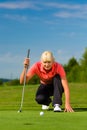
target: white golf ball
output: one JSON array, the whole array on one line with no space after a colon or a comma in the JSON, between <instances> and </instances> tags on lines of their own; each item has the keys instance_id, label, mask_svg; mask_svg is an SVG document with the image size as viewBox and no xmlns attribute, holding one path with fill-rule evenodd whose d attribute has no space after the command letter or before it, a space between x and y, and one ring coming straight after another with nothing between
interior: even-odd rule
<instances>
[{"instance_id":1,"label":"white golf ball","mask_svg":"<svg viewBox=\"0 0 87 130\"><path fill-rule=\"evenodd\" d=\"M40 114L40 116L43 116L44 114L45 113L41 111Z\"/></svg>"}]
</instances>

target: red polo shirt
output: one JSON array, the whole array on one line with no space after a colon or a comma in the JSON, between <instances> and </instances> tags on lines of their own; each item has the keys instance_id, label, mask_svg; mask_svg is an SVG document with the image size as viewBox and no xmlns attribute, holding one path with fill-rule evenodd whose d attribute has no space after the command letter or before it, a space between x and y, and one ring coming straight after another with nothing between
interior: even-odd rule
<instances>
[{"instance_id":1,"label":"red polo shirt","mask_svg":"<svg viewBox=\"0 0 87 130\"><path fill-rule=\"evenodd\" d=\"M52 68L49 72L45 70L44 69L41 62L36 62L36 63L32 65L32 67L28 70L27 75L28 77L29 74L32 75L32 78L35 74L40 78L40 82L44 84L50 84L52 82L52 78L57 74L59 74L62 79L64 76L65 78L66 74L63 67L62 66L62 65L56 62L54 62L54 65L53 63Z\"/></svg>"}]
</instances>

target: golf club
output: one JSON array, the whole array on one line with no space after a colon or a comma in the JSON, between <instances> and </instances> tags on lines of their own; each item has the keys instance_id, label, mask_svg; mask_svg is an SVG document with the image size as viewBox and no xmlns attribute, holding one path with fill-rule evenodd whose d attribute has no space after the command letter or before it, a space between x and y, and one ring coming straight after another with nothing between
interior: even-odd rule
<instances>
[{"instance_id":1,"label":"golf club","mask_svg":"<svg viewBox=\"0 0 87 130\"><path fill-rule=\"evenodd\" d=\"M22 112L22 108L24 99L24 90L26 83L26 76L27 68L26 71L24 75L24 81L22 93L21 103L20 108L18 111L18 112ZM30 54L30 49L28 49L27 56L28 59Z\"/></svg>"}]
</instances>

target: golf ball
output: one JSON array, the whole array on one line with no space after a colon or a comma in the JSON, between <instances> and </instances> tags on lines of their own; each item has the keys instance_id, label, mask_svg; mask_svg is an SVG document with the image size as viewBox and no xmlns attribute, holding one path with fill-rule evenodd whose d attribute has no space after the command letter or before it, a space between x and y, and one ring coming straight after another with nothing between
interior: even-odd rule
<instances>
[{"instance_id":1,"label":"golf ball","mask_svg":"<svg viewBox=\"0 0 87 130\"><path fill-rule=\"evenodd\" d=\"M40 116L43 116L44 114L45 113L41 111L40 114Z\"/></svg>"},{"instance_id":2,"label":"golf ball","mask_svg":"<svg viewBox=\"0 0 87 130\"><path fill-rule=\"evenodd\" d=\"M22 112L20 111L22 110L18 110L18 113Z\"/></svg>"}]
</instances>

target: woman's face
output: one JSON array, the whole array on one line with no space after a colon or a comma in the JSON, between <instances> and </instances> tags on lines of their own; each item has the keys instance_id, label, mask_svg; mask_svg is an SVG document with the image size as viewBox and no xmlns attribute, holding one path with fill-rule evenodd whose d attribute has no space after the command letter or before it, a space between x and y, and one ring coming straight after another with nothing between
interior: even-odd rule
<instances>
[{"instance_id":1,"label":"woman's face","mask_svg":"<svg viewBox=\"0 0 87 130\"><path fill-rule=\"evenodd\" d=\"M42 61L43 68L46 70L50 70L52 68L53 62L51 61Z\"/></svg>"}]
</instances>

